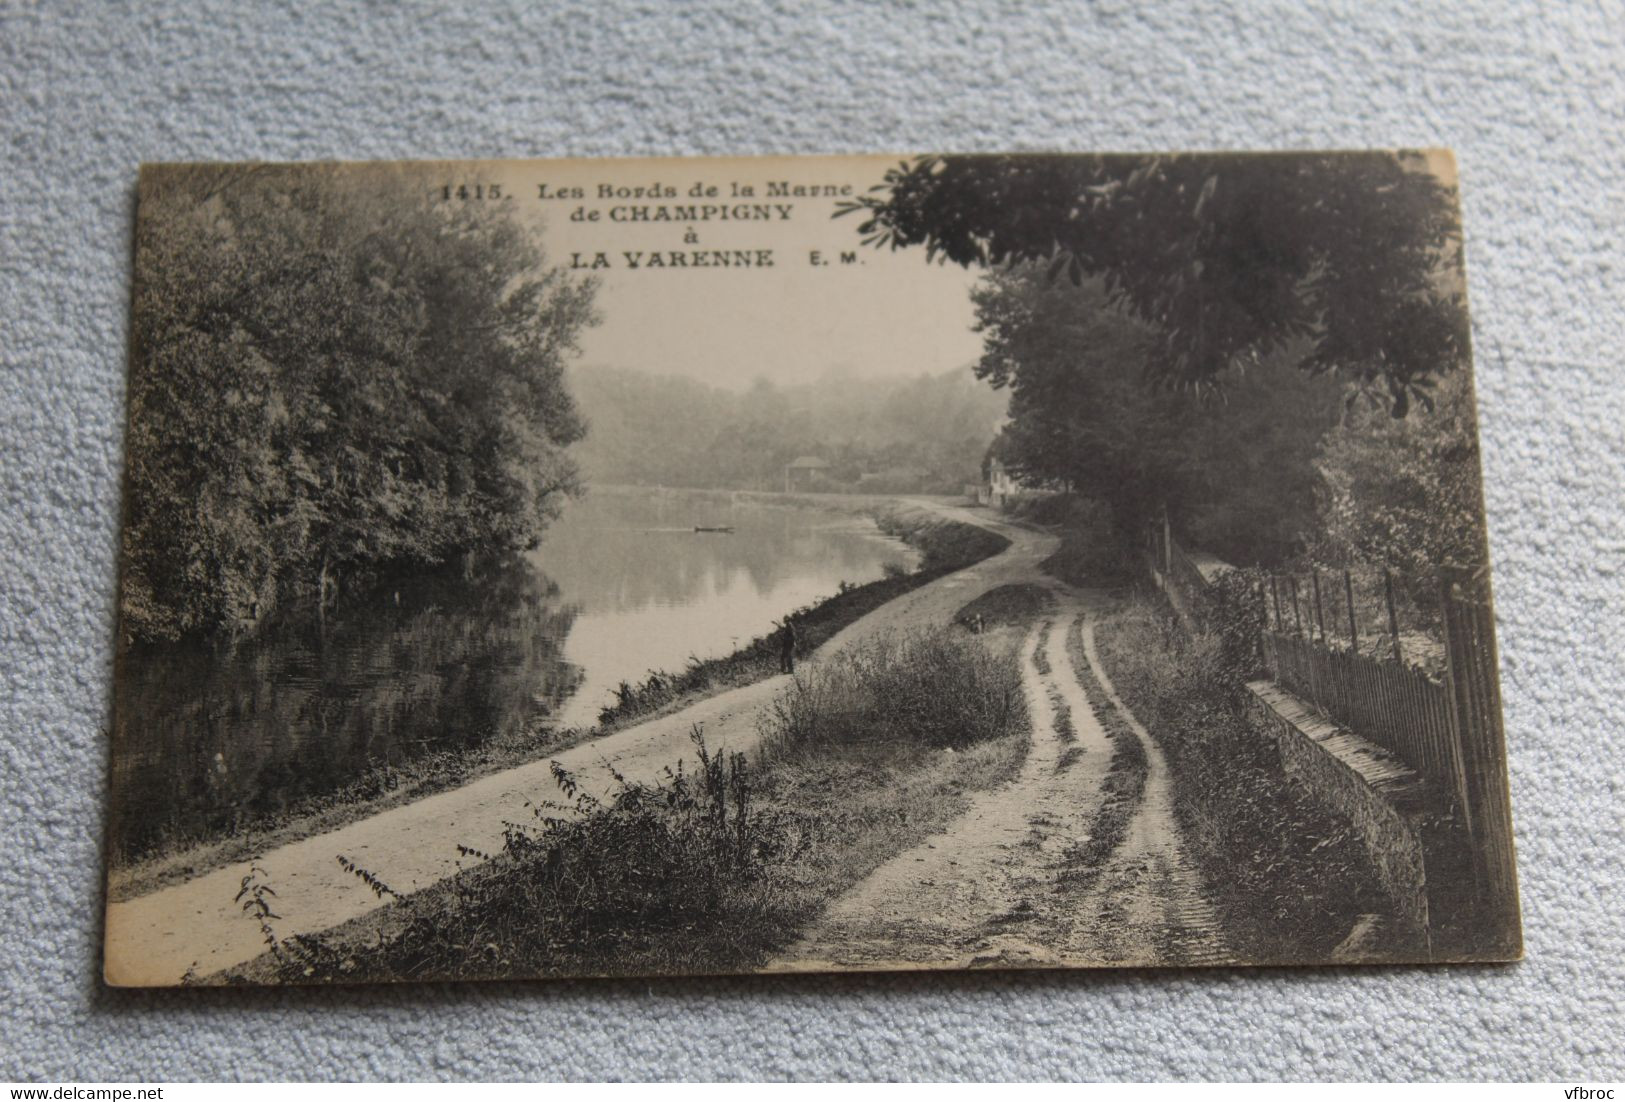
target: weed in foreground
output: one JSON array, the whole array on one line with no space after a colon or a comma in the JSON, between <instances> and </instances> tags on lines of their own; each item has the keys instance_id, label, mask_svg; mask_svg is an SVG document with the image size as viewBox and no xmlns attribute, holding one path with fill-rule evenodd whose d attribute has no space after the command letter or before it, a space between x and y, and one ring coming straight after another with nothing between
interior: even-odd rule
<instances>
[{"instance_id":1,"label":"weed in foreground","mask_svg":"<svg viewBox=\"0 0 1625 1102\"><path fill-rule=\"evenodd\" d=\"M341 868L358 878L381 900L387 897L402 898L398 892L391 888L370 871L358 865L343 855L337 855L336 859Z\"/></svg>"},{"instance_id":2,"label":"weed in foreground","mask_svg":"<svg viewBox=\"0 0 1625 1102\"><path fill-rule=\"evenodd\" d=\"M240 905L242 912L258 924L264 943L271 952L279 953L281 944L274 923L282 917L275 913L270 902L277 894L269 883L267 870L256 864L252 864L248 872L241 878L239 890L233 900Z\"/></svg>"},{"instance_id":3,"label":"weed in foreground","mask_svg":"<svg viewBox=\"0 0 1625 1102\"><path fill-rule=\"evenodd\" d=\"M400 913L387 940L346 950L332 937L306 938L303 952L275 956L276 977L287 983L327 979L466 977L502 975L686 970L703 964L726 966L747 960L760 931L776 929L775 914L783 899L780 870L795 850L782 815L753 805L754 776L743 754L712 753L697 726L691 735L698 764L692 772L682 760L657 783L639 783L615 774L615 790L602 799L587 792L576 775L554 762L553 777L561 799L532 804L527 821L508 823L502 853L493 856L459 845L462 856L491 859L444 884L403 900L376 876L341 857L340 864L380 896L399 899ZM700 945L712 951L702 962L693 951Z\"/></svg>"}]
</instances>

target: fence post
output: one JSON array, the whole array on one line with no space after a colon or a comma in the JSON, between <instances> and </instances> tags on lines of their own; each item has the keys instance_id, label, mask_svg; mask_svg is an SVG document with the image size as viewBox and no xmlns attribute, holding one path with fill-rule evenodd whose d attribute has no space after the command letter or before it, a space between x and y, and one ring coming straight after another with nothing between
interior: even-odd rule
<instances>
[{"instance_id":1,"label":"fence post","mask_svg":"<svg viewBox=\"0 0 1625 1102\"><path fill-rule=\"evenodd\" d=\"M1272 573L1269 576L1275 611L1276 628L1277 632L1284 632L1284 625L1276 575Z\"/></svg>"},{"instance_id":2,"label":"fence post","mask_svg":"<svg viewBox=\"0 0 1625 1102\"><path fill-rule=\"evenodd\" d=\"M1290 593L1294 612L1295 628L1296 634L1301 637L1303 633L1302 618L1300 612L1298 598L1298 592L1295 575L1289 575Z\"/></svg>"},{"instance_id":3,"label":"fence post","mask_svg":"<svg viewBox=\"0 0 1625 1102\"><path fill-rule=\"evenodd\" d=\"M1496 665L1493 613L1490 606L1486 567L1449 569L1456 588L1451 609L1453 653L1463 658L1456 680L1466 688L1464 696L1472 726L1466 729L1462 753L1478 843L1474 853L1480 857L1484 899L1508 924L1516 924L1516 891L1502 713Z\"/></svg>"},{"instance_id":4,"label":"fence post","mask_svg":"<svg viewBox=\"0 0 1625 1102\"><path fill-rule=\"evenodd\" d=\"M1164 556L1163 572L1166 577L1171 577L1172 571L1172 544L1170 523L1166 503L1164 503L1162 510L1163 548Z\"/></svg>"},{"instance_id":5,"label":"fence post","mask_svg":"<svg viewBox=\"0 0 1625 1102\"><path fill-rule=\"evenodd\" d=\"M1359 652L1356 617L1353 601L1352 586L1350 573L1346 568L1344 572L1345 588L1349 621L1351 646L1351 650L1356 656Z\"/></svg>"},{"instance_id":6,"label":"fence post","mask_svg":"<svg viewBox=\"0 0 1625 1102\"><path fill-rule=\"evenodd\" d=\"M1256 640L1257 656L1261 667L1267 660L1265 638L1269 628L1269 605L1265 594L1263 580L1259 579L1257 587L1257 594L1260 617L1259 631Z\"/></svg>"},{"instance_id":7,"label":"fence post","mask_svg":"<svg viewBox=\"0 0 1625 1102\"><path fill-rule=\"evenodd\" d=\"M1326 645L1327 641L1320 584L1317 570L1312 571L1312 579L1316 618L1320 633L1322 645Z\"/></svg>"},{"instance_id":8,"label":"fence post","mask_svg":"<svg viewBox=\"0 0 1625 1102\"><path fill-rule=\"evenodd\" d=\"M1396 615L1391 571L1385 565L1384 572L1385 596L1392 644L1396 663L1404 664L1398 632L1397 615Z\"/></svg>"},{"instance_id":9,"label":"fence post","mask_svg":"<svg viewBox=\"0 0 1625 1102\"><path fill-rule=\"evenodd\" d=\"M1466 672L1462 659L1459 625L1453 623L1455 608L1449 571L1441 568L1439 575L1440 617L1444 635L1446 662L1445 676L1450 706L1450 730L1456 776L1457 794L1464 825L1473 851L1475 890L1482 890L1483 859L1478 850L1474 811L1468 791L1464 738L1471 720L1469 705L1462 695L1466 688L1461 679Z\"/></svg>"}]
</instances>

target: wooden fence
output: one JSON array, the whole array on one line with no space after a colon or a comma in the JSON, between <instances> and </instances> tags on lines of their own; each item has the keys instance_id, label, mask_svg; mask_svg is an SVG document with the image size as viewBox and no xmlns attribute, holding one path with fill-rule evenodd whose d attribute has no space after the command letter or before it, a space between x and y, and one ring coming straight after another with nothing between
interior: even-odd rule
<instances>
[{"instance_id":1,"label":"wooden fence","mask_svg":"<svg viewBox=\"0 0 1625 1102\"><path fill-rule=\"evenodd\" d=\"M1473 892L1492 906L1515 907L1516 889L1504 735L1488 571L1484 569L1441 568L1436 581L1437 620L1427 619L1442 636L1442 658L1402 648L1406 622L1417 623L1414 594L1428 585L1400 584L1386 569L1367 573L1358 584L1348 571L1268 576L1256 594L1262 606L1261 656L1273 679L1327 716L1395 755L1429 781L1459 823L1472 856ZM1149 526L1145 551L1154 579L1189 626L1209 583L1174 537L1165 518Z\"/></svg>"},{"instance_id":2,"label":"wooden fence","mask_svg":"<svg viewBox=\"0 0 1625 1102\"><path fill-rule=\"evenodd\" d=\"M1179 616L1187 622L1187 626L1195 626L1192 618L1200 615L1201 596L1208 586L1207 580L1172 534L1166 518L1149 526L1147 544L1147 556L1154 580L1169 599Z\"/></svg>"},{"instance_id":3,"label":"wooden fence","mask_svg":"<svg viewBox=\"0 0 1625 1102\"><path fill-rule=\"evenodd\" d=\"M1448 661L1446 678L1453 706L1468 795L1464 809L1481 879L1480 884L1491 900L1512 909L1517 903L1505 738L1487 565L1476 570L1447 568L1441 572L1441 605Z\"/></svg>"},{"instance_id":4,"label":"wooden fence","mask_svg":"<svg viewBox=\"0 0 1625 1102\"><path fill-rule=\"evenodd\" d=\"M1275 680L1327 715L1387 750L1432 782L1458 817L1473 855L1475 887L1482 897L1502 903L1516 899L1503 728L1487 571L1445 568L1439 574L1439 606L1444 636L1444 670L1439 680L1400 660L1396 641L1393 661L1360 654L1357 643L1344 650L1328 643L1321 611L1322 576L1314 575L1300 606L1298 578L1271 577L1261 598L1267 601L1262 646L1265 662ZM1279 595L1291 592L1290 613Z\"/></svg>"},{"instance_id":5,"label":"wooden fence","mask_svg":"<svg viewBox=\"0 0 1625 1102\"><path fill-rule=\"evenodd\" d=\"M1274 680L1329 716L1392 753L1435 783L1464 806L1467 801L1464 766L1459 748L1448 689L1414 668L1370 658L1350 651L1329 649L1304 637L1265 629L1263 641L1264 658Z\"/></svg>"}]
</instances>

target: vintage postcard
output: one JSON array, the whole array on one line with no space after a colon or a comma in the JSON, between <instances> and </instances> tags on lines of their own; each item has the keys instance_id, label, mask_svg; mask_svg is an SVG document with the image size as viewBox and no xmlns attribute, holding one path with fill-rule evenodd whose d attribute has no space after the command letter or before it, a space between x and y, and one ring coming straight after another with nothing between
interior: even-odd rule
<instances>
[{"instance_id":1,"label":"vintage postcard","mask_svg":"<svg viewBox=\"0 0 1625 1102\"><path fill-rule=\"evenodd\" d=\"M1441 151L1266 154L888 156L143 167L136 219L115 722L112 737L105 976L119 986L808 971L1511 960L1521 949L1454 163Z\"/></svg>"}]
</instances>

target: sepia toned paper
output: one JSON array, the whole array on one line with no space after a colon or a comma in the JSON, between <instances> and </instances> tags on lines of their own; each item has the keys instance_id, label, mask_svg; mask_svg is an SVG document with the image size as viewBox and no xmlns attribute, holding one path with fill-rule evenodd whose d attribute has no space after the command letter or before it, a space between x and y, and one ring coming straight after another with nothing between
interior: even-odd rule
<instances>
[{"instance_id":1,"label":"sepia toned paper","mask_svg":"<svg viewBox=\"0 0 1625 1102\"><path fill-rule=\"evenodd\" d=\"M1363 963L1517 959L1521 948L1454 162L1433 152L884 156L143 167L137 203L125 517L111 779L105 976L115 986L862 970Z\"/></svg>"}]
</instances>

